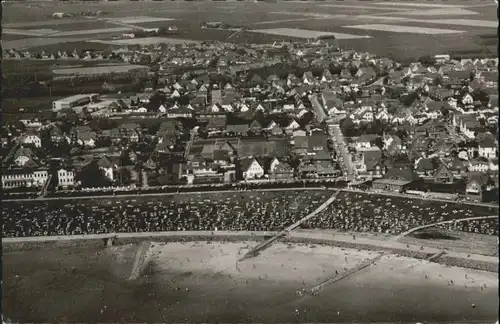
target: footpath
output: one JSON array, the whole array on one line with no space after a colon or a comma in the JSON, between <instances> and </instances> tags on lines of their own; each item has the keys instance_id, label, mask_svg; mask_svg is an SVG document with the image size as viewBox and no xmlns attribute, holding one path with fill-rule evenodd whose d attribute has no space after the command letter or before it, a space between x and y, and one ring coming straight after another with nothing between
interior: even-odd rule
<instances>
[{"instance_id":1,"label":"footpath","mask_svg":"<svg viewBox=\"0 0 500 324\"><path fill-rule=\"evenodd\" d=\"M205 191L181 192L172 192L150 193L144 192L139 194L135 193L131 194L121 194L115 195L111 194L107 195L83 196L67 197L46 197L35 199L6 199L2 201L6 203L13 202L36 202L62 200L81 200L104 199L136 199L144 197L156 197L178 195L194 195L211 194L237 192L248 192L252 191L265 192L292 191L300 191L323 190L358 193L362 194L383 196L392 197L399 197L403 198L442 202L451 204L477 206L494 208L499 209L499 205L484 203L465 201L454 201L436 198L415 196L414 195L391 192L385 192L365 191L357 189L345 188L311 187L295 187L293 188L272 188L240 190L227 190Z\"/></svg>"}]
</instances>

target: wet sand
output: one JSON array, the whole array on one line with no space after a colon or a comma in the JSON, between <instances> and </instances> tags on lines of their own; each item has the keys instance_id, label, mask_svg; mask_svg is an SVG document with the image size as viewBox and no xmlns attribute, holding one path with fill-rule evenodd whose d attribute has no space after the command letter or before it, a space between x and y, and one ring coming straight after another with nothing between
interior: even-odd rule
<instances>
[{"instance_id":1,"label":"wet sand","mask_svg":"<svg viewBox=\"0 0 500 324\"><path fill-rule=\"evenodd\" d=\"M307 322L402 321L495 322L498 314L498 274L445 266L414 259L384 255L374 264L320 290L318 296L296 295L298 290L311 287L335 274L339 274L375 257L379 253L322 246L276 244L254 259L236 262L255 242L223 243L190 242L186 243L151 243L141 277L135 280L128 280L136 252L136 246L126 246L103 249L50 249L5 253L4 258L5 297L3 301L6 316L21 322L51 322L65 320L69 322L189 322Z\"/></svg>"}]
</instances>

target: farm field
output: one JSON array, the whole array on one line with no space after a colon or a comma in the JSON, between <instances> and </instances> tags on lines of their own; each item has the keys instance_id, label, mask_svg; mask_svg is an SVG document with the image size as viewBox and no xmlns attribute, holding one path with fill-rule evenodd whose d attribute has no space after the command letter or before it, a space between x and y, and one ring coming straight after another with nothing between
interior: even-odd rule
<instances>
[{"instance_id":1,"label":"farm field","mask_svg":"<svg viewBox=\"0 0 500 324\"><path fill-rule=\"evenodd\" d=\"M140 69L148 69L148 67L146 66L127 64L108 64L106 65L98 65L90 67L63 68L56 68L52 70L56 77L64 75L91 75L111 73L121 73L133 70Z\"/></svg>"},{"instance_id":2,"label":"farm field","mask_svg":"<svg viewBox=\"0 0 500 324\"><path fill-rule=\"evenodd\" d=\"M86 36L101 40L114 34L124 33L125 29L137 26L152 28L159 25L174 24L182 31L176 38L195 40L229 40L236 42L267 42L289 38L299 40L326 32L337 34L341 47L364 51L369 50L377 54L399 59L408 59L428 54L450 53L496 55L495 43L485 46L477 35L495 32L496 25L495 4L482 1L449 1L445 3L371 2L350 0L341 3L333 2L278 2L274 3L230 2L149 2L146 8L139 2L106 2L86 4L46 3L39 2L30 5L13 3L5 7L4 28L22 29L26 27L33 28L34 22L42 20L55 11L72 12L87 10L103 10L108 14L96 20L96 27L82 29L82 18L74 18L75 26L71 28L70 19L60 19L59 29L57 21L42 25L44 29L61 30L62 33L47 37L33 38L38 41L6 40L3 47L37 47L50 44L58 39L61 43L71 41L67 36L73 31L73 41L82 41L81 37ZM205 31L200 29L200 24L205 21L221 21L234 25L251 27L253 30L231 36L234 32L226 30ZM89 34L93 30L97 33L99 29L107 29L107 35ZM277 30L278 35L264 35L271 30ZM104 22L107 28L101 27ZM365 38L353 39L360 36ZM354 35L349 37L341 35Z\"/></svg>"},{"instance_id":3,"label":"farm field","mask_svg":"<svg viewBox=\"0 0 500 324\"><path fill-rule=\"evenodd\" d=\"M156 37L148 37L144 38L123 39L119 40L94 40L90 42L97 43L115 45L142 45L167 44L177 44L194 43L198 43L195 41L184 39L178 38Z\"/></svg>"}]
</instances>

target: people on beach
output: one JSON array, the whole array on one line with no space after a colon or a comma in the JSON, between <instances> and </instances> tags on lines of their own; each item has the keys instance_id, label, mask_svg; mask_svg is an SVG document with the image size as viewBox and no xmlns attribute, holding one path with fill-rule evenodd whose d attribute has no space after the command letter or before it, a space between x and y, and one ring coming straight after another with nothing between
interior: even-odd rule
<instances>
[{"instance_id":1,"label":"people on beach","mask_svg":"<svg viewBox=\"0 0 500 324\"><path fill-rule=\"evenodd\" d=\"M321 191L253 192L242 193L238 192L182 195L183 196L155 198L96 200L12 202L4 203L2 207L3 221L2 227L3 237L14 237L80 235L134 232L177 231L280 231L312 212L330 197L330 193ZM381 233L395 235L415 227L454 218L461 218L474 216L473 212L458 205L446 205L428 202L424 203L400 197L396 198L355 193L341 195L327 208L302 224L302 228L333 229L339 231ZM453 223L442 226L448 229L493 235L498 235L498 219L488 219ZM352 234L353 241L357 235Z\"/></svg>"}]
</instances>

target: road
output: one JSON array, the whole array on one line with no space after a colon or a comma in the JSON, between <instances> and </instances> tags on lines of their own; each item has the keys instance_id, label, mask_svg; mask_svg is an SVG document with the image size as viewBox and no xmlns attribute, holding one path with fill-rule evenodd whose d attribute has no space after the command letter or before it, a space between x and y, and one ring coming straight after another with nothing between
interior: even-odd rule
<instances>
[{"instance_id":1,"label":"road","mask_svg":"<svg viewBox=\"0 0 500 324\"><path fill-rule=\"evenodd\" d=\"M340 158L340 161L343 168L344 174L351 180L355 179L355 170L352 161L351 156L346 147L342 132L338 124L328 124L328 133L334 144L334 146Z\"/></svg>"},{"instance_id":2,"label":"road","mask_svg":"<svg viewBox=\"0 0 500 324\"><path fill-rule=\"evenodd\" d=\"M315 115L317 119L320 123L324 121L325 120L327 116L325 112L324 108L317 98L317 94L313 94L309 96L309 99L314 110Z\"/></svg>"},{"instance_id":3,"label":"road","mask_svg":"<svg viewBox=\"0 0 500 324\"><path fill-rule=\"evenodd\" d=\"M500 217L497 215L494 215L490 216L483 216L464 218L460 219L456 219L429 224L416 227L409 230L393 238L393 239L397 241L398 240L405 236L422 229L433 227L441 225L456 223L467 221L475 220L494 219Z\"/></svg>"}]
</instances>

